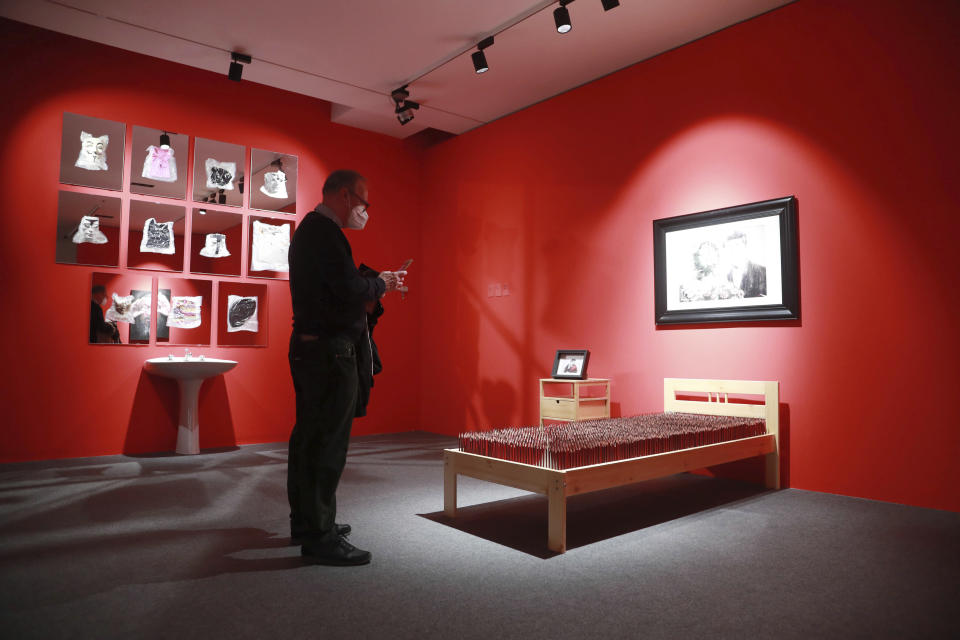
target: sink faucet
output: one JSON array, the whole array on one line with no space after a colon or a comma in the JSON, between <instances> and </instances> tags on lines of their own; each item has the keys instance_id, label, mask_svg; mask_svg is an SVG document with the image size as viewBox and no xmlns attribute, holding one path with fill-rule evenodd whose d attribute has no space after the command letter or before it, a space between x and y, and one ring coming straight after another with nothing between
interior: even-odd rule
<instances>
[{"instance_id":1,"label":"sink faucet","mask_svg":"<svg viewBox=\"0 0 960 640\"><path fill-rule=\"evenodd\" d=\"M191 356L192 355L189 349L185 349L185 359L189 359Z\"/></svg>"}]
</instances>

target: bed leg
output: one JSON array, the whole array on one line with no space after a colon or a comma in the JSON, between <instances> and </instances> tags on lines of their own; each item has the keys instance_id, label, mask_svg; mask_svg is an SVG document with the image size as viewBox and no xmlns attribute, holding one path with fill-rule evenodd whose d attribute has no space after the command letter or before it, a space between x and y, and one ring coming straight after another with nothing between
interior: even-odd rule
<instances>
[{"instance_id":1,"label":"bed leg","mask_svg":"<svg viewBox=\"0 0 960 640\"><path fill-rule=\"evenodd\" d=\"M765 487L776 490L780 489L780 473L778 452L775 451L766 455L765 466Z\"/></svg>"},{"instance_id":2,"label":"bed leg","mask_svg":"<svg viewBox=\"0 0 960 640\"><path fill-rule=\"evenodd\" d=\"M550 484L548 490L548 548L552 551L563 554L566 550L566 508L565 481L561 479L557 479Z\"/></svg>"},{"instance_id":3,"label":"bed leg","mask_svg":"<svg viewBox=\"0 0 960 640\"><path fill-rule=\"evenodd\" d=\"M445 454L444 465L444 514L451 519L457 516L457 475L454 462Z\"/></svg>"}]
</instances>

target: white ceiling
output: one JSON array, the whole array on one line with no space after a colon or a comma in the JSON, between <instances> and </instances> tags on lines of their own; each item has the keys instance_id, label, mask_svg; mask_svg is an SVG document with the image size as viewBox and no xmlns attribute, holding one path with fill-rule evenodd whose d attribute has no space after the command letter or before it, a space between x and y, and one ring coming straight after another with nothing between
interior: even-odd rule
<instances>
[{"instance_id":1,"label":"white ceiling","mask_svg":"<svg viewBox=\"0 0 960 640\"><path fill-rule=\"evenodd\" d=\"M783 5L793 0L621 0L621 5L605 13L599 0L577 0L568 5L573 29L565 35L556 33L552 13L557 0L110 0L2 0L0 15L33 25L219 73L227 73L230 50L245 51L255 59L244 69L243 80L257 82L333 102L333 121L402 138L429 127L458 134L655 55ZM402 127L394 118L390 91L410 81L411 99L423 104L414 121ZM495 44L486 51L490 72L474 74L470 54L481 38L496 33Z\"/></svg>"}]
</instances>

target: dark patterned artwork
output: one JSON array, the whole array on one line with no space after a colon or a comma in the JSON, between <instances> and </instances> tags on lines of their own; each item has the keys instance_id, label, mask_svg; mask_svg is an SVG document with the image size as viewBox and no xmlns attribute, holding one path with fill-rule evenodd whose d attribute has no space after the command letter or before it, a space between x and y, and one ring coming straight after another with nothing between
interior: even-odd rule
<instances>
[{"instance_id":1,"label":"dark patterned artwork","mask_svg":"<svg viewBox=\"0 0 960 640\"><path fill-rule=\"evenodd\" d=\"M175 254L175 249L173 231L173 222L158 222L152 217L146 220L144 227L140 250L144 252L167 254Z\"/></svg>"},{"instance_id":2,"label":"dark patterned artwork","mask_svg":"<svg viewBox=\"0 0 960 640\"><path fill-rule=\"evenodd\" d=\"M207 187L213 189L234 190L233 182L236 171L236 163L232 162L219 162L215 159L211 158L207 158L205 164L207 175Z\"/></svg>"},{"instance_id":3,"label":"dark patterned artwork","mask_svg":"<svg viewBox=\"0 0 960 640\"><path fill-rule=\"evenodd\" d=\"M256 333L258 329L257 313L258 301L257 297L249 297L230 295L228 297L228 305L227 328L229 332L248 331Z\"/></svg>"}]
</instances>

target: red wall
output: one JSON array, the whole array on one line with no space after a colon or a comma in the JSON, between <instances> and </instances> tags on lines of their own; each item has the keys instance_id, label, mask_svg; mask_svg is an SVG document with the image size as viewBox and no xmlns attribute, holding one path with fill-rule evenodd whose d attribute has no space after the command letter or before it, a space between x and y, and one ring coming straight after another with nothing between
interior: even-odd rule
<instances>
[{"instance_id":1,"label":"red wall","mask_svg":"<svg viewBox=\"0 0 960 640\"><path fill-rule=\"evenodd\" d=\"M788 481L796 487L960 511L960 422L947 405L959 387L955 239L960 231L953 185L958 167L958 5L951 0L916 3L802 0L427 149L328 123L328 106L319 101L0 20L3 90L0 189L4 199L0 265L5 278L3 332L6 337L0 460L13 460L172 449L175 436L175 386L142 374L142 361L168 349L85 345L89 274L103 269L53 264L60 118L68 111L300 155L300 216L319 199L322 179L335 166L352 166L370 175L374 209L369 229L351 237L358 260L387 266L415 256L407 301L392 300L377 334L387 369L378 379L370 416L355 423L357 434L422 428L449 434L472 427L536 422L538 377L548 375L556 348L591 348L590 373L612 378L615 414L658 410L663 376L780 380ZM651 220L792 194L798 196L802 319L791 324L654 327ZM293 420L293 401L285 355L290 315L286 281L267 283L269 348L211 348L207 354L240 360L238 368L206 386L201 401L202 447L285 439ZM492 283L508 284L510 296L487 298Z\"/></svg>"},{"instance_id":2,"label":"red wall","mask_svg":"<svg viewBox=\"0 0 960 640\"><path fill-rule=\"evenodd\" d=\"M1 390L4 415L0 439L0 461L172 450L176 440L176 384L142 373L143 360L183 348L87 345L91 272L112 269L59 265L54 262L61 120L65 111L299 155L298 215L302 216L320 200L322 182L331 169L353 167L369 176L371 199L375 204L367 230L350 235L357 259L387 268L419 252L417 165L410 162L409 145L387 137L329 123L328 103L247 82L235 83L222 76L0 19L0 94L0 136L5 146L0 158L3 230L0 234L0 271L4 279L2 327L5 370ZM287 439L294 420L294 401L286 355L291 316L287 281L208 277L212 280L267 283L268 348L191 348L194 353L238 360L235 370L204 385L200 412L202 448ZM377 380L369 417L355 421L354 433L395 432L418 427L418 370L398 364L414 361L419 351L419 308L413 295L405 301L387 299L387 312L376 332L386 368Z\"/></svg>"},{"instance_id":3,"label":"red wall","mask_svg":"<svg viewBox=\"0 0 960 640\"><path fill-rule=\"evenodd\" d=\"M426 160L422 250L423 298L421 418L424 429L446 433L481 426L536 422L539 377L548 375L557 348L590 348L590 374L611 379L615 412L627 415L662 407L662 379L667 376L780 380L790 486L960 511L960 422L951 399L960 387L956 242L960 232L956 192L960 62L960 5L953 0L854 2L803 0L657 57L433 147ZM798 197L802 319L798 322L655 328L651 223L655 219L790 195ZM490 283L508 283L509 297L486 297Z\"/></svg>"}]
</instances>

